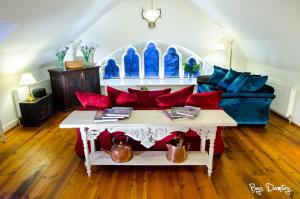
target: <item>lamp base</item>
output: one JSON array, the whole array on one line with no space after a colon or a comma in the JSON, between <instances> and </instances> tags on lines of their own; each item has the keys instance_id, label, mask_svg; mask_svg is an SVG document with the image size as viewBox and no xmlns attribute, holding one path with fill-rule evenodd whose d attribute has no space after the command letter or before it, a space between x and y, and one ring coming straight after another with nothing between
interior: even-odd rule
<instances>
[{"instance_id":1,"label":"lamp base","mask_svg":"<svg viewBox=\"0 0 300 199\"><path fill-rule=\"evenodd\" d=\"M27 98L27 101L31 102L36 100L37 99L33 96L32 95L31 93Z\"/></svg>"}]
</instances>

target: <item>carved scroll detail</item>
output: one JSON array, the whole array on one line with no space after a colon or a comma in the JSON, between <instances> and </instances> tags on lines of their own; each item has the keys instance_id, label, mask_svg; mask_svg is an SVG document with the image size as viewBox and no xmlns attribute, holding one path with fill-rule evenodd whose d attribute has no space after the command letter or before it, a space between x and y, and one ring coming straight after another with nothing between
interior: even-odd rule
<instances>
[{"instance_id":1,"label":"carved scroll detail","mask_svg":"<svg viewBox=\"0 0 300 199\"><path fill-rule=\"evenodd\" d=\"M136 140L141 142L141 144L147 148L149 148L155 144L155 142L161 140L169 135L173 132L176 131L180 131L185 133L189 131L190 128L187 127L176 128L168 127L107 127L108 132L113 133L119 131L124 132L124 134ZM216 129L215 127L206 127L200 128L196 127L192 127L191 129L195 131L201 138L206 140L209 139L215 139L215 133L214 133ZM105 131L107 129L106 128L88 129L87 127L87 140L92 140L97 138L101 132Z\"/></svg>"}]
</instances>

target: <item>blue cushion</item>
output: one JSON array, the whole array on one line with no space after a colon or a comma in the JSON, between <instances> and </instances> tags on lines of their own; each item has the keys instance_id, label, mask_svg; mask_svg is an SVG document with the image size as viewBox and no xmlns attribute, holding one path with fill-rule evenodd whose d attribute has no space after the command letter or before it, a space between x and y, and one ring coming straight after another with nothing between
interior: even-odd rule
<instances>
[{"instance_id":1,"label":"blue cushion","mask_svg":"<svg viewBox=\"0 0 300 199\"><path fill-rule=\"evenodd\" d=\"M226 73L226 74L222 80L218 83L218 86L225 89L229 87L230 85L238 75L239 74L238 72L231 69Z\"/></svg>"},{"instance_id":2,"label":"blue cushion","mask_svg":"<svg viewBox=\"0 0 300 199\"><path fill-rule=\"evenodd\" d=\"M227 89L228 92L236 93L239 92L239 91L246 82L248 79L250 75L250 73L242 73L238 75L230 85Z\"/></svg>"},{"instance_id":3,"label":"blue cushion","mask_svg":"<svg viewBox=\"0 0 300 199\"><path fill-rule=\"evenodd\" d=\"M250 75L250 76L246 82L242 87L240 90L242 92L254 92L260 90L265 84L268 78L268 76L262 76L254 75Z\"/></svg>"},{"instance_id":4,"label":"blue cushion","mask_svg":"<svg viewBox=\"0 0 300 199\"><path fill-rule=\"evenodd\" d=\"M207 92L215 90L222 90L222 89L215 85L209 84L200 84L197 89L197 91L198 93L203 92Z\"/></svg>"},{"instance_id":5,"label":"blue cushion","mask_svg":"<svg viewBox=\"0 0 300 199\"><path fill-rule=\"evenodd\" d=\"M225 76L228 71L229 70L216 66L214 66L214 72L210 77L208 80L208 84L209 83L217 85Z\"/></svg>"}]
</instances>

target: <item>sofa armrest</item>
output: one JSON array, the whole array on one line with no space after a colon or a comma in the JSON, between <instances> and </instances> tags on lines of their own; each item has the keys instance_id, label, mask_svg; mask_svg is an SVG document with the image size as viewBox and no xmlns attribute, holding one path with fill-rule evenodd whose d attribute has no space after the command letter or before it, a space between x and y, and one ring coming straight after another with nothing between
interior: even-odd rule
<instances>
[{"instance_id":1,"label":"sofa armrest","mask_svg":"<svg viewBox=\"0 0 300 199\"><path fill-rule=\"evenodd\" d=\"M261 89L256 92L259 93L267 93L274 94L274 88L272 86L265 84Z\"/></svg>"},{"instance_id":2,"label":"sofa armrest","mask_svg":"<svg viewBox=\"0 0 300 199\"><path fill-rule=\"evenodd\" d=\"M197 82L198 84L205 83L207 82L210 77L210 75L201 75L203 76L198 76L197 78Z\"/></svg>"}]
</instances>

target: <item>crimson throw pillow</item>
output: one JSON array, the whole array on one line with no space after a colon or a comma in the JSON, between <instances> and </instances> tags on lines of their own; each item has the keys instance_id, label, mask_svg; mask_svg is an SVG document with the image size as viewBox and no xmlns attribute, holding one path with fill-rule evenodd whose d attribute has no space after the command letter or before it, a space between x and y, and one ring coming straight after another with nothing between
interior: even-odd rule
<instances>
[{"instance_id":1,"label":"crimson throw pillow","mask_svg":"<svg viewBox=\"0 0 300 199\"><path fill-rule=\"evenodd\" d=\"M206 109L211 109L218 108L222 95L223 91L212 91L208 92L203 92L191 95L186 101L185 104L186 105L198 107Z\"/></svg>"},{"instance_id":2,"label":"crimson throw pillow","mask_svg":"<svg viewBox=\"0 0 300 199\"><path fill-rule=\"evenodd\" d=\"M110 98L107 96L105 96L100 94L88 92L84 92L78 91L75 93L77 98L81 104L84 108L89 107L107 108L112 106L112 104Z\"/></svg>"},{"instance_id":3,"label":"crimson throw pillow","mask_svg":"<svg viewBox=\"0 0 300 199\"><path fill-rule=\"evenodd\" d=\"M116 100L116 104L117 106L132 107L136 107L138 104L138 99L136 95L136 94L133 93L121 92L118 96Z\"/></svg>"},{"instance_id":4,"label":"crimson throw pillow","mask_svg":"<svg viewBox=\"0 0 300 199\"><path fill-rule=\"evenodd\" d=\"M166 94L156 98L156 101L159 107L166 107L180 106L184 106L185 102L189 96L193 94L194 86L195 85L191 85L191 86L186 87L175 92L168 94Z\"/></svg>"},{"instance_id":5,"label":"crimson throw pillow","mask_svg":"<svg viewBox=\"0 0 300 199\"><path fill-rule=\"evenodd\" d=\"M138 106L139 102L137 95L135 94L128 93L124 91L119 90L109 86L107 86L107 93L113 104L114 105L119 106L134 107Z\"/></svg>"},{"instance_id":6,"label":"crimson throw pillow","mask_svg":"<svg viewBox=\"0 0 300 199\"><path fill-rule=\"evenodd\" d=\"M147 91L137 90L129 88L128 89L129 93L135 93L137 96L139 101L139 105L145 107L156 107L157 105L157 103L155 99L160 96L167 94L171 92L171 88L169 88L161 90Z\"/></svg>"},{"instance_id":7,"label":"crimson throw pillow","mask_svg":"<svg viewBox=\"0 0 300 199\"><path fill-rule=\"evenodd\" d=\"M123 92L125 92L120 90L119 90L109 86L107 86L107 94L108 96L111 100L114 106L115 104L116 106L116 102L118 95L122 93Z\"/></svg>"}]
</instances>

